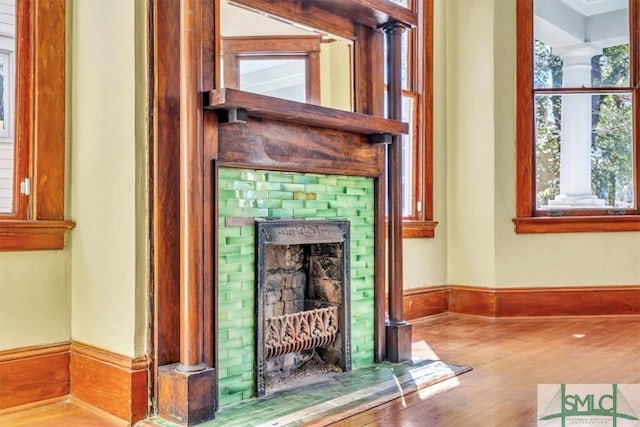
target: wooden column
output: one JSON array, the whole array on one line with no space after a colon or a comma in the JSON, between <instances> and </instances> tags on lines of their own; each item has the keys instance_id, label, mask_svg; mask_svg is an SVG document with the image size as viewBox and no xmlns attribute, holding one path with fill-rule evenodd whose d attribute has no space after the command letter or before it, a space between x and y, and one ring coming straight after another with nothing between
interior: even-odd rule
<instances>
[{"instance_id":1,"label":"wooden column","mask_svg":"<svg viewBox=\"0 0 640 427\"><path fill-rule=\"evenodd\" d=\"M403 362L411 360L411 325L404 320L403 309L403 245L402 178L403 174L402 159L402 136L394 135L387 151L387 169L388 173L387 184L388 206L388 277L389 299L389 318L386 325L387 357L391 362ZM390 22L382 26L386 34L387 46L387 104L388 118L392 119L401 120L402 115L401 50L402 35L406 29L404 24L397 22Z\"/></svg>"},{"instance_id":2,"label":"wooden column","mask_svg":"<svg viewBox=\"0 0 640 427\"><path fill-rule=\"evenodd\" d=\"M202 114L202 98L200 90L200 76L201 22L202 5L201 0L180 0L180 51L178 56L180 63L180 129L179 133L180 245L179 257L180 269L180 363L163 366L159 369L158 404L159 415L182 425L192 425L213 419L215 414L216 384L215 370L203 363L204 320L203 303L203 281L204 177Z\"/></svg>"}]
</instances>

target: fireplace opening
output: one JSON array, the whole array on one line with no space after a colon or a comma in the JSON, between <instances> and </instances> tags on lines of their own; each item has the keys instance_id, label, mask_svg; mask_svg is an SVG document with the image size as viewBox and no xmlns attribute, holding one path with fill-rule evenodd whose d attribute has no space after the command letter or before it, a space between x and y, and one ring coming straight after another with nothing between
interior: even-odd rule
<instances>
[{"instance_id":1,"label":"fireplace opening","mask_svg":"<svg viewBox=\"0 0 640 427\"><path fill-rule=\"evenodd\" d=\"M317 381L319 375L351 370L349 311L349 221L338 221L265 219L256 221L256 394L261 396L288 388L309 378Z\"/></svg>"}]
</instances>

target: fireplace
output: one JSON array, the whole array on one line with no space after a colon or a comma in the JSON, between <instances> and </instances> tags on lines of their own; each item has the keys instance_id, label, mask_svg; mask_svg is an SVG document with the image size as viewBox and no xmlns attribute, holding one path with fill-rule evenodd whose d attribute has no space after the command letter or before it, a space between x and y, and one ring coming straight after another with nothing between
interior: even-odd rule
<instances>
[{"instance_id":1,"label":"fireplace","mask_svg":"<svg viewBox=\"0 0 640 427\"><path fill-rule=\"evenodd\" d=\"M256 394L261 396L286 388L298 380L336 371L349 371L351 367L350 334L350 292L349 245L350 221L338 220L271 219L257 219L255 224L256 254L256 347Z\"/></svg>"}]
</instances>

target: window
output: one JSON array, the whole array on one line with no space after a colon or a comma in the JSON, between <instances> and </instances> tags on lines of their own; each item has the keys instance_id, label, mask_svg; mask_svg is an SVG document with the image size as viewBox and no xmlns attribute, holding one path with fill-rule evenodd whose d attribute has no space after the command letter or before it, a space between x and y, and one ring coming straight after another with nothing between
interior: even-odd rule
<instances>
[{"instance_id":1,"label":"window","mask_svg":"<svg viewBox=\"0 0 640 427\"><path fill-rule=\"evenodd\" d=\"M409 123L410 133L403 137L403 231L404 237L433 237L437 222L433 221L432 100L432 92L433 82L432 77L433 25L433 1L392 0L393 2L412 9L418 13L421 25L417 28L407 30L403 35L402 48L402 83L403 91L402 120Z\"/></svg>"},{"instance_id":2,"label":"window","mask_svg":"<svg viewBox=\"0 0 640 427\"><path fill-rule=\"evenodd\" d=\"M73 223L64 220L65 100L65 0L0 0L0 91L0 114L2 122L0 131L0 250L54 249L63 247L65 231L71 228Z\"/></svg>"},{"instance_id":3,"label":"window","mask_svg":"<svg viewBox=\"0 0 640 427\"><path fill-rule=\"evenodd\" d=\"M637 125L640 119L636 104L640 98L638 67L638 0L621 0L602 2L585 2L574 0L526 0L517 3L518 35L517 178L516 232L624 231L640 230L640 218L638 214L638 172Z\"/></svg>"}]
</instances>

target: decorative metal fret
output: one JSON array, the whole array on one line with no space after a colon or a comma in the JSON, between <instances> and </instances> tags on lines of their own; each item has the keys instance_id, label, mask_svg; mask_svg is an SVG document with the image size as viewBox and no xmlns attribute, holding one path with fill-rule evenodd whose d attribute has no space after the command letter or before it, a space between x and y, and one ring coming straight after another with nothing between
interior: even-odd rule
<instances>
[{"instance_id":1,"label":"decorative metal fret","mask_svg":"<svg viewBox=\"0 0 640 427\"><path fill-rule=\"evenodd\" d=\"M298 312L291 314L269 318L265 320L265 357L269 358L300 351L333 344L339 329L338 307L332 306L330 307Z\"/></svg>"}]
</instances>

